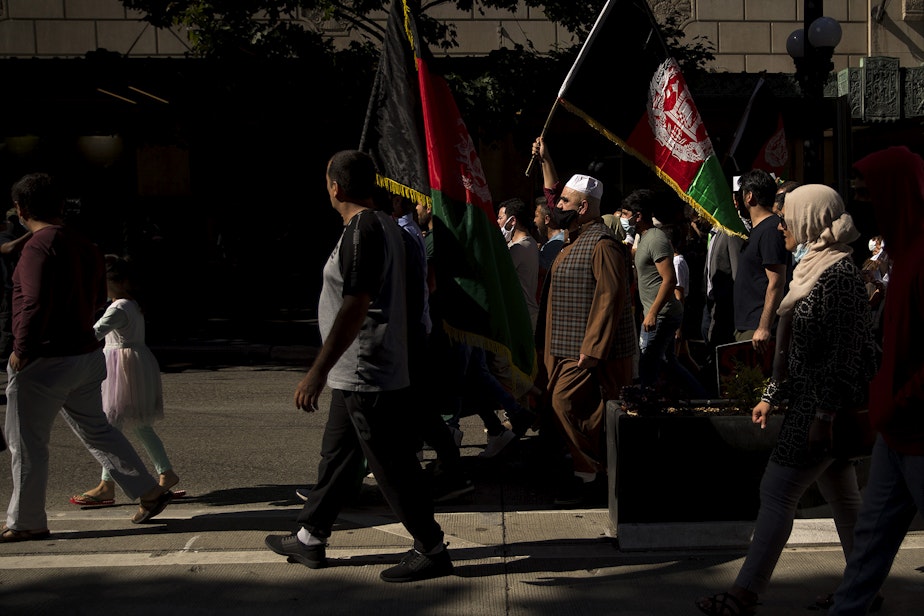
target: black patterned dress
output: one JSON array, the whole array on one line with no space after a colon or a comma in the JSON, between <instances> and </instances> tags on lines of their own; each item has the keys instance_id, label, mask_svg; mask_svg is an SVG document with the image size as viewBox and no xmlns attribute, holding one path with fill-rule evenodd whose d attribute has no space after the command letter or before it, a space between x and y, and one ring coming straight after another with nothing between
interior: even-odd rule
<instances>
[{"instance_id":1,"label":"black patterned dress","mask_svg":"<svg viewBox=\"0 0 924 616\"><path fill-rule=\"evenodd\" d=\"M868 384L876 369L876 355L867 293L858 269L850 258L844 258L824 271L808 295L795 304L792 323L792 336L788 360L788 378L781 383L770 381L761 400L777 407L787 399L789 403L776 445L771 455L771 461L786 467L806 468L819 462L821 457L811 453L808 444L809 431L816 411L835 412L863 403L867 396Z\"/></svg>"}]
</instances>

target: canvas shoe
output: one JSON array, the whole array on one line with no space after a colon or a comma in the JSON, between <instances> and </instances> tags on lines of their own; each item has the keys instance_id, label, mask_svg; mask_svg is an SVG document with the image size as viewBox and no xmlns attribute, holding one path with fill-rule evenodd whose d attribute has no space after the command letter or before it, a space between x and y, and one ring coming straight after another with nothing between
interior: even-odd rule
<instances>
[{"instance_id":1,"label":"canvas shoe","mask_svg":"<svg viewBox=\"0 0 924 616\"><path fill-rule=\"evenodd\" d=\"M512 430L506 429L499 434L494 436L488 435L486 447L482 452L478 454L478 458L491 458L497 455L511 442L517 438L516 434Z\"/></svg>"},{"instance_id":2,"label":"canvas shoe","mask_svg":"<svg viewBox=\"0 0 924 616\"><path fill-rule=\"evenodd\" d=\"M415 549L411 550L404 555L399 564L382 571L379 577L384 581L398 583L417 581L450 575L454 569L447 549L443 549L434 555L423 554Z\"/></svg>"},{"instance_id":3,"label":"canvas shoe","mask_svg":"<svg viewBox=\"0 0 924 616\"><path fill-rule=\"evenodd\" d=\"M315 569L327 567L326 552L326 544L320 544L308 546L300 541L295 533L286 536L270 535L265 538L265 543L267 547L277 554L283 555L310 568Z\"/></svg>"}]
</instances>

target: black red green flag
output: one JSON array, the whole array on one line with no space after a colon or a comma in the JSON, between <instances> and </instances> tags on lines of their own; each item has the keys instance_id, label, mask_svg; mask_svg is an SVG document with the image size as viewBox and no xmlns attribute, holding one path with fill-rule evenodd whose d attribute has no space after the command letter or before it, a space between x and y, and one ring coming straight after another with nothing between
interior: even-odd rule
<instances>
[{"instance_id":1,"label":"black red green flag","mask_svg":"<svg viewBox=\"0 0 924 616\"><path fill-rule=\"evenodd\" d=\"M556 103L576 115L617 145L646 164L681 197L715 225L730 233L745 236L746 232L733 204L730 187L678 64L669 54L647 0L608 0L603 8L560 89Z\"/></svg>"},{"instance_id":2,"label":"black red green flag","mask_svg":"<svg viewBox=\"0 0 924 616\"><path fill-rule=\"evenodd\" d=\"M438 292L441 297L443 324L448 334L455 340L482 348L508 360L513 378L511 385L516 396L523 395L533 384L538 370L532 327L524 296L510 255L497 226L490 192L478 154L446 81L429 70L427 49L417 36L413 13L408 6L411 2L396 0L396 4L405 5L405 30L415 51L426 147L434 224L434 255Z\"/></svg>"},{"instance_id":3,"label":"black red green flag","mask_svg":"<svg viewBox=\"0 0 924 616\"><path fill-rule=\"evenodd\" d=\"M779 178L785 176L789 162L789 155L782 115L779 104L766 81L761 77L757 82L740 121L727 156L734 174L738 175L752 169L760 169L773 173Z\"/></svg>"},{"instance_id":4,"label":"black red green flag","mask_svg":"<svg viewBox=\"0 0 924 616\"><path fill-rule=\"evenodd\" d=\"M378 183L391 193L407 197L416 203L430 203L430 192L416 66L416 59L410 43L405 17L405 2L396 0L392 4L387 22L384 43L367 109L359 150L367 153L374 159L378 172Z\"/></svg>"}]
</instances>

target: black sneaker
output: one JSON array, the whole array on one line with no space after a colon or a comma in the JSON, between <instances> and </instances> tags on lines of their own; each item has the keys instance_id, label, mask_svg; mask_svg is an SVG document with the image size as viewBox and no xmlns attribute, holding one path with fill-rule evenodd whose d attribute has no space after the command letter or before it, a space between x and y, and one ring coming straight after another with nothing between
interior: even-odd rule
<instances>
[{"instance_id":1,"label":"black sneaker","mask_svg":"<svg viewBox=\"0 0 924 616\"><path fill-rule=\"evenodd\" d=\"M434 503L441 503L450 501L472 493L474 492L474 486L472 481L466 477L458 473L446 473L434 478L432 490L432 498Z\"/></svg>"},{"instance_id":2,"label":"black sneaker","mask_svg":"<svg viewBox=\"0 0 924 616\"><path fill-rule=\"evenodd\" d=\"M553 501L556 506L566 507L579 505L583 503L585 498L584 487L584 482L579 478L574 475L563 480L556 488Z\"/></svg>"},{"instance_id":3,"label":"black sneaker","mask_svg":"<svg viewBox=\"0 0 924 616\"><path fill-rule=\"evenodd\" d=\"M454 569L446 548L433 555L427 555L413 549L406 553L399 564L381 572L380 576L383 581L399 583L423 580L450 575Z\"/></svg>"},{"instance_id":4,"label":"black sneaker","mask_svg":"<svg viewBox=\"0 0 924 616\"><path fill-rule=\"evenodd\" d=\"M287 536L270 535L265 538L265 545L277 554L283 555L310 568L315 569L323 568L327 566L325 543L310 546L303 544L294 533Z\"/></svg>"}]
</instances>

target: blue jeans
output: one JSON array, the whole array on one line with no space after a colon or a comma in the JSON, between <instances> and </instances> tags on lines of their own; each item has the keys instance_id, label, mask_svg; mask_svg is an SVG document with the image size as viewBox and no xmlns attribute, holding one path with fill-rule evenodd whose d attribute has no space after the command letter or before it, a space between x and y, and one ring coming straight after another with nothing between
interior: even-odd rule
<instances>
[{"instance_id":1,"label":"blue jeans","mask_svg":"<svg viewBox=\"0 0 924 616\"><path fill-rule=\"evenodd\" d=\"M682 317L673 317L659 316L656 321L655 328L650 331L641 329L639 343L640 348L639 375L640 382L643 387L652 387L656 385L661 370L666 370L669 377L675 379L687 392L691 396L697 398L704 398L708 397L703 387L691 373L678 361L674 353L674 346L675 334L682 321Z\"/></svg>"},{"instance_id":2,"label":"blue jeans","mask_svg":"<svg viewBox=\"0 0 924 616\"><path fill-rule=\"evenodd\" d=\"M825 500L831 507L836 527L845 555L851 550L857 516L861 503L855 467L852 462L838 461L827 458L813 466L805 469L781 466L771 461L767 466L760 485L760 506L753 536L745 561L737 577L735 585L760 595L765 591L780 556L790 536L799 500L814 481Z\"/></svg>"},{"instance_id":3,"label":"blue jeans","mask_svg":"<svg viewBox=\"0 0 924 616\"><path fill-rule=\"evenodd\" d=\"M834 603L828 615L857 615L866 614L869 606L888 575L890 568L917 510L924 513L924 457L899 454L887 446L880 435L873 449L869 480L864 492L864 500L856 525L853 549L848 557L843 579L834 597Z\"/></svg>"}]
</instances>

